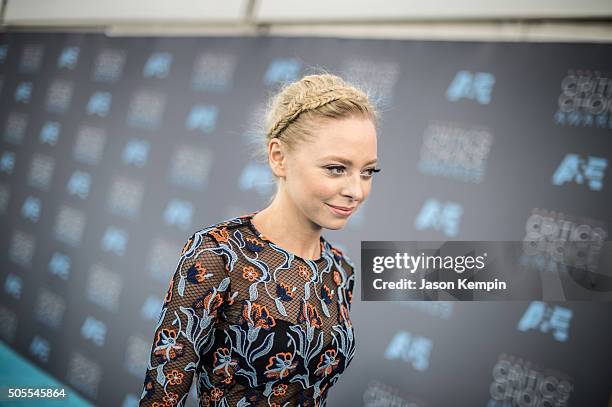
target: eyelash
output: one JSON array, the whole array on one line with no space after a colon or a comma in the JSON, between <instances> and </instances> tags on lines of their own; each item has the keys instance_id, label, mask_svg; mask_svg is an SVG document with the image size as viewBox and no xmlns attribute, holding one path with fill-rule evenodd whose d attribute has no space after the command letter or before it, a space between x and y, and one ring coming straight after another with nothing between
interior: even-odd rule
<instances>
[{"instance_id":1,"label":"eyelash","mask_svg":"<svg viewBox=\"0 0 612 407\"><path fill-rule=\"evenodd\" d=\"M346 167L337 165L335 166L331 166L325 167L330 173L330 174L334 176L341 175L341 174L331 172L333 171L331 170L338 169L346 169L344 168ZM372 168L370 169L365 170L367 171L371 171L371 175L365 176L368 178L372 178L375 172L376 174L382 170L378 168Z\"/></svg>"}]
</instances>

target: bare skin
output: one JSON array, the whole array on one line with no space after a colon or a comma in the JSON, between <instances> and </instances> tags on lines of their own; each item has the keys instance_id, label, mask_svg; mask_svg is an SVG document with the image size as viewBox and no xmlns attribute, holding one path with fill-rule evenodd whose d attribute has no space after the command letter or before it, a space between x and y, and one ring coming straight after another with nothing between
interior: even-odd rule
<instances>
[{"instance_id":1,"label":"bare skin","mask_svg":"<svg viewBox=\"0 0 612 407\"><path fill-rule=\"evenodd\" d=\"M371 190L373 174L372 169L376 168L377 158L377 139L375 126L370 120L359 118L348 118L340 120L326 120L322 126L316 130L314 141L300 143L294 151L288 151L283 143L276 137L268 142L268 160L272 171L279 178L277 194L270 205L256 214L251 220L254 226L265 236L279 246L304 259L317 259L321 257L320 238L323 228L335 230L344 228L349 218L366 199ZM348 217L334 212L330 205L354 209Z\"/></svg>"}]
</instances>

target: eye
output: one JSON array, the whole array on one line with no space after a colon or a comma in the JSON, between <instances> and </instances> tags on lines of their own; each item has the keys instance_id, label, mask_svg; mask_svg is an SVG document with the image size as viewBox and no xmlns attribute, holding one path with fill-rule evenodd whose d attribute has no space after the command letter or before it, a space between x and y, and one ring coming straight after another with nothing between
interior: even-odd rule
<instances>
[{"instance_id":1,"label":"eye","mask_svg":"<svg viewBox=\"0 0 612 407\"><path fill-rule=\"evenodd\" d=\"M333 172L336 170L344 171L346 167L342 166L327 166L329 167L325 167L329 172L332 175L342 175L342 172L338 173L339 172Z\"/></svg>"},{"instance_id":2,"label":"eye","mask_svg":"<svg viewBox=\"0 0 612 407\"><path fill-rule=\"evenodd\" d=\"M369 171L369 175L365 175L369 178L373 177L374 173L380 172L382 170L380 169L375 168L371 168L364 171Z\"/></svg>"}]
</instances>

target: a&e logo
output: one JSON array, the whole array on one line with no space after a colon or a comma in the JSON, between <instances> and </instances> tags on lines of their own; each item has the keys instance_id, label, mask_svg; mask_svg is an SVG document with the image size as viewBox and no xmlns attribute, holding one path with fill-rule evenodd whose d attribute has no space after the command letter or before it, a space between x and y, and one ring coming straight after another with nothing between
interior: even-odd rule
<instances>
[{"instance_id":1,"label":"a&e logo","mask_svg":"<svg viewBox=\"0 0 612 407\"><path fill-rule=\"evenodd\" d=\"M560 342L565 342L568 338L568 331L570 326L570 322L573 314L572 310L561 306L548 306L544 302L538 301L532 301L522 317L517 326L518 330L524 332L531 329L536 329L544 333L553 332L553 337Z\"/></svg>"},{"instance_id":2,"label":"a&e logo","mask_svg":"<svg viewBox=\"0 0 612 407\"><path fill-rule=\"evenodd\" d=\"M585 159L576 154L567 154L556 170L552 178L553 185L561 185L567 182L575 182L579 184L586 183L591 190L600 191L603 187L604 172L607 166L607 159L599 157L590 156Z\"/></svg>"},{"instance_id":3,"label":"a&e logo","mask_svg":"<svg viewBox=\"0 0 612 407\"><path fill-rule=\"evenodd\" d=\"M415 223L416 230L421 230L431 228L442 231L446 236L456 236L459 231L459 223L463 210L462 206L458 203L452 202L441 202L435 199L428 199L425 203L417 217Z\"/></svg>"},{"instance_id":4,"label":"a&e logo","mask_svg":"<svg viewBox=\"0 0 612 407\"><path fill-rule=\"evenodd\" d=\"M463 98L474 100L481 104L489 104L491 100L491 95L495 81L495 77L493 74L485 72L478 72L474 73L467 71L459 71L455 76L452 82L445 93L448 100L453 102Z\"/></svg>"}]
</instances>

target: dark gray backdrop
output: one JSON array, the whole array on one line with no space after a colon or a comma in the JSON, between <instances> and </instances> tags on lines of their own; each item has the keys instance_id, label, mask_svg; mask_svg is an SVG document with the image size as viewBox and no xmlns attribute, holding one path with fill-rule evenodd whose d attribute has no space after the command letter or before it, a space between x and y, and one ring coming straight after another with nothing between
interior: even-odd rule
<instances>
[{"instance_id":1,"label":"dark gray backdrop","mask_svg":"<svg viewBox=\"0 0 612 407\"><path fill-rule=\"evenodd\" d=\"M228 218L263 208L271 191L264 165L253 162L250 152L265 98L284 81L294 80L321 66L366 88L382 112L378 151L382 172L375 176L371 197L343 231L325 232L358 266L360 240L524 240L530 231L528 220L540 215L561 227L609 232L612 201L606 163L612 156L612 122L609 108L612 98L612 46L603 44L446 42L304 38L108 38L99 34L12 33L0 35L0 155L1 284L0 335L5 343L97 405L135 405L140 395L147 357L159 308L183 243L193 231ZM604 406L610 394L612 366L612 309L608 303L385 303L361 302L358 280L351 315L357 334L357 355L330 395L329 405L374 405L372 398L386 399L377 405L392 405L390 395L395 393L395 405L442 406L491 406L493 373L498 358L513 357L572 386L568 406ZM597 98L598 125L589 125L589 107L568 107L558 102L564 93L578 99ZM419 162L428 159L437 173L419 170ZM562 164L571 153L579 157L578 165ZM593 90L583 84L587 79L599 78ZM566 178L557 186L552 179L556 171ZM434 148L423 148L429 133Z\"/></svg>"}]
</instances>

